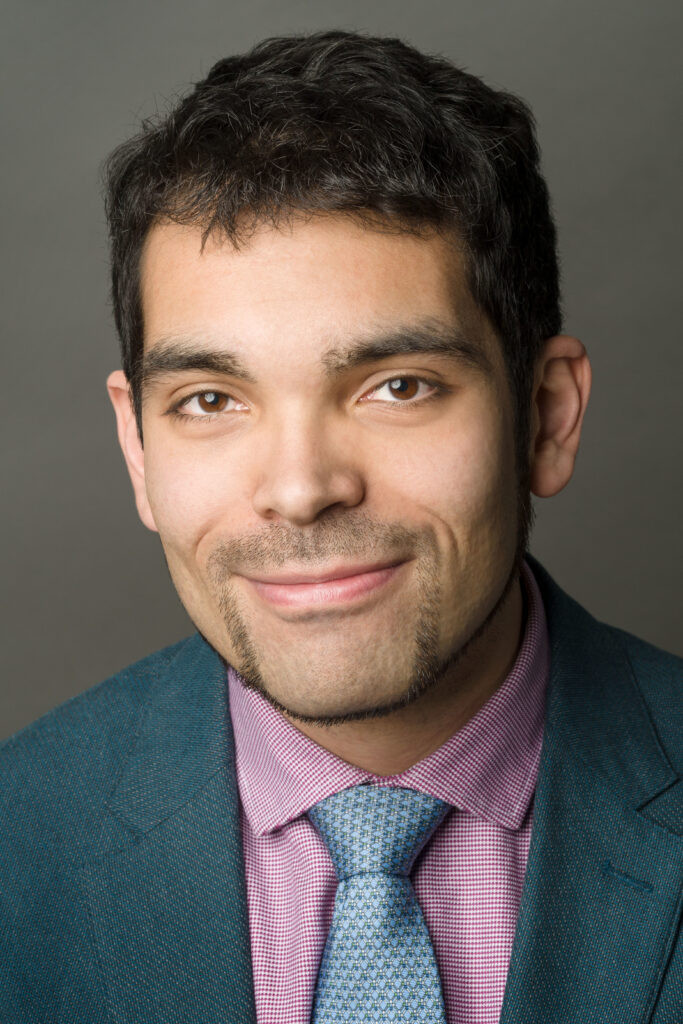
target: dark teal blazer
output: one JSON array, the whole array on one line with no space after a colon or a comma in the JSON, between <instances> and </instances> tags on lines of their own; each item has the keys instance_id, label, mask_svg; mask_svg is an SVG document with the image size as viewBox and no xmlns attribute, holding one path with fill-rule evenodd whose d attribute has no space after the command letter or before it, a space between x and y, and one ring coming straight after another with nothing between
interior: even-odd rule
<instances>
[{"instance_id":1,"label":"dark teal blazer","mask_svg":"<svg viewBox=\"0 0 683 1024\"><path fill-rule=\"evenodd\" d=\"M253 988L233 746L223 662L198 633L145 659L58 708L6 742L0 750L0 1022L8 1024L254 1024ZM551 676L531 844L501 1019L506 1024L683 1024L683 662L621 631L598 623L530 559L545 601L551 640Z\"/></svg>"}]
</instances>

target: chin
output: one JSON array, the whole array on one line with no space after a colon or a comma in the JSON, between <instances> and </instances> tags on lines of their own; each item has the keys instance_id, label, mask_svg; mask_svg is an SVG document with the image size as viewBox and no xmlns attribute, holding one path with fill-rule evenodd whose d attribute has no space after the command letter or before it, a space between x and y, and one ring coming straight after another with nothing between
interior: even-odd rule
<instances>
[{"instance_id":1,"label":"chin","mask_svg":"<svg viewBox=\"0 0 683 1024\"><path fill-rule=\"evenodd\" d=\"M430 689L440 674L439 668L433 665L430 671L423 669L402 681L395 681L393 686L383 692L371 691L370 683L358 686L355 693L321 692L277 693L272 690L268 681L254 665L242 663L241 667L234 665L246 687L260 693L271 705L294 721L329 725L387 716L417 701L426 690ZM343 680L347 672L339 672L339 679Z\"/></svg>"}]
</instances>

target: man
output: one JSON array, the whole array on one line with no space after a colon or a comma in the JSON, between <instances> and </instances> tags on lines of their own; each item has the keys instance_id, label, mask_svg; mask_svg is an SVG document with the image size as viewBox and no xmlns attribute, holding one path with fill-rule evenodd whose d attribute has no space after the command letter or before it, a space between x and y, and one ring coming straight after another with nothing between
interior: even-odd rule
<instances>
[{"instance_id":1,"label":"man","mask_svg":"<svg viewBox=\"0 0 683 1024\"><path fill-rule=\"evenodd\" d=\"M329 32L267 41L246 55L222 60L176 109L116 151L107 166L114 305L124 364L106 381L140 517L160 537L173 584L199 632L125 670L16 735L3 748L3 1022L212 1022L431 1021L542 1024L683 1021L681 660L589 617L528 554L532 494L552 497L571 480L590 384L590 363L580 340L561 334L555 237L529 111L519 100L396 40Z\"/></svg>"}]
</instances>

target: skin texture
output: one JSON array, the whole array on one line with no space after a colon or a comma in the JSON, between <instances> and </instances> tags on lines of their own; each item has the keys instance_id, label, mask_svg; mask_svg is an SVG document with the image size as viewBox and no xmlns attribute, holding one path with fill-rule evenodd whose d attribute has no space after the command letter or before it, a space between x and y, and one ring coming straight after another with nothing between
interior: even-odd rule
<instances>
[{"instance_id":1,"label":"skin texture","mask_svg":"<svg viewBox=\"0 0 683 1024\"><path fill-rule=\"evenodd\" d=\"M423 237L371 230L344 216L326 215L276 228L264 225L242 249L210 237L202 251L200 228L165 223L152 227L141 262L145 355L174 341L187 347L234 353L248 372L249 380L215 370L188 369L156 377L143 395L143 448L138 437L127 381L119 370L106 381L141 521L159 534L174 585L194 624L213 647L305 734L343 759L381 775L394 775L428 755L468 721L504 680L515 659L523 626L523 603L518 571L520 536L519 493L512 432L513 410L499 342L469 294L458 249L437 234ZM561 490L571 477L590 386L590 364L581 342L559 335L547 341L536 368L529 454L532 492L545 498ZM298 608L266 600L252 577L376 564L399 564L385 583L353 601L313 601ZM399 330L404 336L418 325L457 332L481 353L480 363L422 350L385 356L330 374L331 352ZM177 420L168 412L182 401L189 420Z\"/></svg>"}]
</instances>

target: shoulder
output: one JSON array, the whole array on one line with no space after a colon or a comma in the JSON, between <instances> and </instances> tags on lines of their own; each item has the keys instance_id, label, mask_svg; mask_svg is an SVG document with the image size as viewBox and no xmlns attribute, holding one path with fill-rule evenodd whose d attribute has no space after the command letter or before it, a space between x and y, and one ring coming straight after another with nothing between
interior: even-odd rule
<instances>
[{"instance_id":1,"label":"shoulder","mask_svg":"<svg viewBox=\"0 0 683 1024\"><path fill-rule=\"evenodd\" d=\"M626 653L633 667L654 680L666 684L680 685L683 680L683 659L675 654L660 648L628 632L617 627L601 623Z\"/></svg>"},{"instance_id":2,"label":"shoulder","mask_svg":"<svg viewBox=\"0 0 683 1024\"><path fill-rule=\"evenodd\" d=\"M559 679L560 702L564 708L571 707L576 722L581 716L612 723L616 728L628 729L627 707L636 715L645 715L675 768L683 774L683 659L646 641L631 633L596 619L581 605L564 591L536 559L527 554L527 560L540 590L547 622L552 660Z\"/></svg>"},{"instance_id":3,"label":"shoulder","mask_svg":"<svg viewBox=\"0 0 683 1024\"><path fill-rule=\"evenodd\" d=\"M678 755L675 766L683 773L683 658L662 649L624 630L600 623L611 638L623 651L629 662L638 689L659 736L668 752Z\"/></svg>"},{"instance_id":4,"label":"shoulder","mask_svg":"<svg viewBox=\"0 0 683 1024\"><path fill-rule=\"evenodd\" d=\"M130 842L130 830L109 812L108 804L146 718L156 691L163 693L181 652L194 650L192 637L143 658L51 711L0 745L0 961L4 972L0 995L0 1018L20 1022L51 1020L103 1020L101 981L91 947L89 906L80 881L82 867L97 860L103 848L116 848Z\"/></svg>"},{"instance_id":5,"label":"shoulder","mask_svg":"<svg viewBox=\"0 0 683 1024\"><path fill-rule=\"evenodd\" d=\"M656 646L625 630L596 619L580 604L562 589L537 559L527 553L526 559L539 587L551 635L555 633L559 641L570 646L580 645L585 649L581 652L588 655L590 646L603 643L626 655L634 670L658 684L680 686L683 679L683 658Z\"/></svg>"},{"instance_id":6,"label":"shoulder","mask_svg":"<svg viewBox=\"0 0 683 1024\"><path fill-rule=\"evenodd\" d=\"M14 841L37 841L48 822L52 847L65 837L74 853L88 844L95 817L109 794L135 736L145 703L170 663L193 638L189 637L147 656L52 710L0 744L0 812L12 826Z\"/></svg>"}]
</instances>

